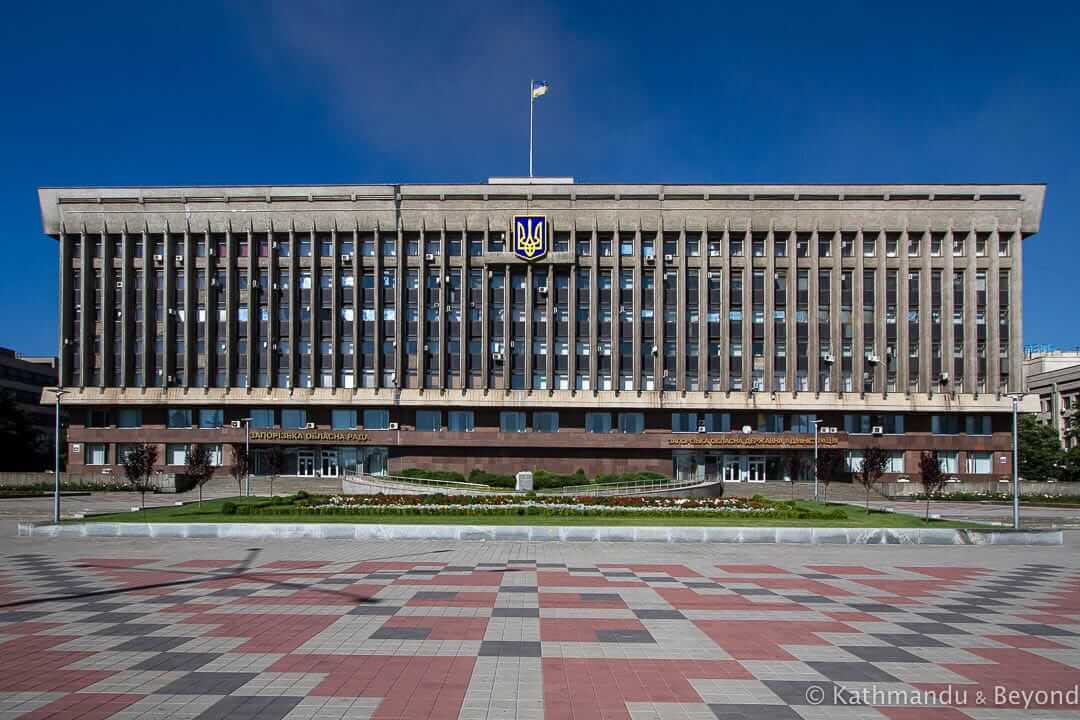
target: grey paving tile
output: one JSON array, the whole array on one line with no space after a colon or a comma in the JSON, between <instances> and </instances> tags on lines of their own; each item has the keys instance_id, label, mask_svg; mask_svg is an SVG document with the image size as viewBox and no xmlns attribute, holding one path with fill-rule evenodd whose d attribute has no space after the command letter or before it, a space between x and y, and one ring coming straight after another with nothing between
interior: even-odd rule
<instances>
[{"instance_id":1,"label":"grey paving tile","mask_svg":"<svg viewBox=\"0 0 1080 720\"><path fill-rule=\"evenodd\" d=\"M165 695L228 695L257 677L257 673L227 672L192 672L162 687L157 693Z\"/></svg>"}]
</instances>

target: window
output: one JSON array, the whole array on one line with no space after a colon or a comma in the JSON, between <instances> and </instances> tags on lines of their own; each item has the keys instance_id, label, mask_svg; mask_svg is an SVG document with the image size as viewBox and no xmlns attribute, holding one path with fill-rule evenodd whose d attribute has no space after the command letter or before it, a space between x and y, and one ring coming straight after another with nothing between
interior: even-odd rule
<instances>
[{"instance_id":1,"label":"window","mask_svg":"<svg viewBox=\"0 0 1080 720\"><path fill-rule=\"evenodd\" d=\"M813 433L814 431L816 416L811 414L796 414L791 417L791 431L797 433Z\"/></svg>"},{"instance_id":2,"label":"window","mask_svg":"<svg viewBox=\"0 0 1080 720\"><path fill-rule=\"evenodd\" d=\"M169 408L167 414L167 428L171 429L190 428L192 425L192 411L188 409Z\"/></svg>"},{"instance_id":3,"label":"window","mask_svg":"<svg viewBox=\"0 0 1080 720\"><path fill-rule=\"evenodd\" d=\"M354 409L344 409L338 408L331 411L331 426L333 430L351 430L357 428L357 411Z\"/></svg>"},{"instance_id":4,"label":"window","mask_svg":"<svg viewBox=\"0 0 1080 720\"><path fill-rule=\"evenodd\" d=\"M122 428L137 428L142 426L142 410L138 408L121 408L117 410L117 427Z\"/></svg>"},{"instance_id":5,"label":"window","mask_svg":"<svg viewBox=\"0 0 1080 720\"><path fill-rule=\"evenodd\" d=\"M967 456L967 472L971 474L990 474L992 471L992 455L988 452L969 452Z\"/></svg>"},{"instance_id":6,"label":"window","mask_svg":"<svg viewBox=\"0 0 1080 720\"><path fill-rule=\"evenodd\" d=\"M965 425L966 433L970 435L988 435L992 434L992 428L991 417L988 415L968 415L965 420Z\"/></svg>"},{"instance_id":7,"label":"window","mask_svg":"<svg viewBox=\"0 0 1080 720\"><path fill-rule=\"evenodd\" d=\"M283 429L301 429L307 424L306 412L304 409L283 409L281 415L281 423Z\"/></svg>"},{"instance_id":8,"label":"window","mask_svg":"<svg viewBox=\"0 0 1080 720\"><path fill-rule=\"evenodd\" d=\"M702 420L707 432L729 432L731 429L731 418L730 413L705 413Z\"/></svg>"},{"instance_id":9,"label":"window","mask_svg":"<svg viewBox=\"0 0 1080 720\"><path fill-rule=\"evenodd\" d=\"M960 417L953 415L933 415L931 418L931 430L932 434L957 434L961 432Z\"/></svg>"},{"instance_id":10,"label":"window","mask_svg":"<svg viewBox=\"0 0 1080 720\"><path fill-rule=\"evenodd\" d=\"M416 412L416 417L415 430L423 432L439 432L442 428L442 412L437 410L421 410Z\"/></svg>"},{"instance_id":11,"label":"window","mask_svg":"<svg viewBox=\"0 0 1080 720\"><path fill-rule=\"evenodd\" d=\"M116 464L122 464L128 455L130 453L136 450L141 445L132 443L125 444L118 444L116 450Z\"/></svg>"},{"instance_id":12,"label":"window","mask_svg":"<svg viewBox=\"0 0 1080 720\"><path fill-rule=\"evenodd\" d=\"M609 433L612 429L612 418L610 413L594 412L596 413L586 413L585 422L585 431L591 433Z\"/></svg>"},{"instance_id":13,"label":"window","mask_svg":"<svg viewBox=\"0 0 1080 720\"><path fill-rule=\"evenodd\" d=\"M621 433L643 433L645 429L644 413L638 413L632 412L630 413L619 413L618 420L618 428Z\"/></svg>"},{"instance_id":14,"label":"window","mask_svg":"<svg viewBox=\"0 0 1080 720\"><path fill-rule=\"evenodd\" d=\"M884 472L901 474L905 472L905 455L903 451L888 452L888 457Z\"/></svg>"},{"instance_id":15,"label":"window","mask_svg":"<svg viewBox=\"0 0 1080 720\"><path fill-rule=\"evenodd\" d=\"M524 432L526 429L526 418L524 412L514 411L502 411L500 414L500 432Z\"/></svg>"},{"instance_id":16,"label":"window","mask_svg":"<svg viewBox=\"0 0 1080 720\"><path fill-rule=\"evenodd\" d=\"M274 427L274 409L251 409L248 414L251 419L250 424L250 429L266 429Z\"/></svg>"},{"instance_id":17,"label":"window","mask_svg":"<svg viewBox=\"0 0 1080 720\"><path fill-rule=\"evenodd\" d=\"M533 413L533 432L554 433L559 431L559 416L557 411L538 411Z\"/></svg>"},{"instance_id":18,"label":"window","mask_svg":"<svg viewBox=\"0 0 1080 720\"><path fill-rule=\"evenodd\" d=\"M187 464L187 456L188 446L185 444L166 444L166 465L177 466L182 466Z\"/></svg>"},{"instance_id":19,"label":"window","mask_svg":"<svg viewBox=\"0 0 1080 720\"><path fill-rule=\"evenodd\" d=\"M86 444L85 465L106 465L106 445L100 443Z\"/></svg>"},{"instance_id":20,"label":"window","mask_svg":"<svg viewBox=\"0 0 1080 720\"><path fill-rule=\"evenodd\" d=\"M472 432L475 428L474 411L450 411L448 415L448 430L451 432Z\"/></svg>"},{"instance_id":21,"label":"window","mask_svg":"<svg viewBox=\"0 0 1080 720\"><path fill-rule=\"evenodd\" d=\"M86 426L93 428L103 428L110 426L109 411L106 409L96 409L92 408L87 411L87 419Z\"/></svg>"},{"instance_id":22,"label":"window","mask_svg":"<svg viewBox=\"0 0 1080 720\"><path fill-rule=\"evenodd\" d=\"M223 409L210 409L204 408L199 410L199 428L206 429L216 429L223 427Z\"/></svg>"},{"instance_id":23,"label":"window","mask_svg":"<svg viewBox=\"0 0 1080 720\"><path fill-rule=\"evenodd\" d=\"M390 420L389 419L389 411L384 409L368 409L363 411L363 425L364 429L373 430L385 430L389 429Z\"/></svg>"},{"instance_id":24,"label":"window","mask_svg":"<svg viewBox=\"0 0 1080 720\"><path fill-rule=\"evenodd\" d=\"M223 453L221 444L211 444L205 446L208 456L208 462L211 467L221 467L223 464Z\"/></svg>"},{"instance_id":25,"label":"window","mask_svg":"<svg viewBox=\"0 0 1080 720\"><path fill-rule=\"evenodd\" d=\"M697 413L687 412L678 412L672 414L672 432L697 432L698 428L698 417Z\"/></svg>"},{"instance_id":26,"label":"window","mask_svg":"<svg viewBox=\"0 0 1080 720\"><path fill-rule=\"evenodd\" d=\"M958 453L955 451L939 451L938 456L941 469L943 473L949 474L953 474L957 473L957 461Z\"/></svg>"}]
</instances>

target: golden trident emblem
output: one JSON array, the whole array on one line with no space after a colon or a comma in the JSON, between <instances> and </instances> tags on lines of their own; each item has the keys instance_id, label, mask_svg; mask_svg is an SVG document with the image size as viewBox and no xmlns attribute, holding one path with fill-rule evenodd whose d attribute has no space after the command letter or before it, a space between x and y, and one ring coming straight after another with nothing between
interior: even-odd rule
<instances>
[{"instance_id":1,"label":"golden trident emblem","mask_svg":"<svg viewBox=\"0 0 1080 720\"><path fill-rule=\"evenodd\" d=\"M545 240L544 236L545 224L543 217L517 217L515 221L515 246L519 254L530 259L542 254L545 249Z\"/></svg>"}]
</instances>

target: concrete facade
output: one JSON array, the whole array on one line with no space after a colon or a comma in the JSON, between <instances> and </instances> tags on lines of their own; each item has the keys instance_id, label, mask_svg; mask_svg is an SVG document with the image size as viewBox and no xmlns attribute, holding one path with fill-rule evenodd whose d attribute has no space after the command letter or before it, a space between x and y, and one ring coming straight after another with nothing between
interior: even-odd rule
<instances>
[{"instance_id":1,"label":"concrete facade","mask_svg":"<svg viewBox=\"0 0 1080 720\"><path fill-rule=\"evenodd\" d=\"M1027 374L1025 380L1025 392L1039 397L1039 417L1042 422L1052 427L1058 435L1063 448L1067 449L1078 445L1078 440L1067 436L1068 427L1073 414L1080 411L1080 355L1074 359L1073 364L1056 364L1056 369Z\"/></svg>"},{"instance_id":2,"label":"concrete facade","mask_svg":"<svg viewBox=\"0 0 1080 720\"><path fill-rule=\"evenodd\" d=\"M1045 187L1037 185L596 185L504 179L496 184L41 189L44 232L59 240L61 374L70 404L102 412L72 425L71 441L104 445L104 465L113 465L123 442L228 443L244 436L227 424L265 408L274 412L266 430L291 431L292 437L260 440L318 449L347 445L386 448L390 470L419 466L509 472L532 467L590 473L635 469L673 472L673 458L682 454L721 473L724 453L808 452L813 419L840 430L827 441L850 450L878 442L901 454L902 472L915 471L920 449L957 451L955 472L962 476L968 453L989 455L992 474L1009 473L1008 393L1022 391L1022 240L1038 231ZM528 263L511 253L510 218L523 213L545 216L550 226L547 256ZM166 408L222 409L206 428L168 428ZM138 426L119 428L110 413L140 408ZM282 413L301 408L305 427L291 427ZM585 432L619 425L624 412L630 432ZM361 422L365 410L383 410L374 426ZM357 429L346 441L320 432ZM502 413L523 412L507 426ZM351 423L336 410L356 411Z\"/></svg>"}]
</instances>

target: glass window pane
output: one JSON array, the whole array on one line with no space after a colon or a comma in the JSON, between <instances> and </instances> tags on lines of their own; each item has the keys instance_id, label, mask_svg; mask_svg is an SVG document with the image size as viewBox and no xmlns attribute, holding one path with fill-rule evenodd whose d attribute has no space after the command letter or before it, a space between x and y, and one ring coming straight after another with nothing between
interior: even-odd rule
<instances>
[{"instance_id":1,"label":"glass window pane","mask_svg":"<svg viewBox=\"0 0 1080 720\"><path fill-rule=\"evenodd\" d=\"M539 411L533 413L533 431L538 432L552 433L559 431L559 417L557 412L551 411Z\"/></svg>"},{"instance_id":2,"label":"glass window pane","mask_svg":"<svg viewBox=\"0 0 1080 720\"><path fill-rule=\"evenodd\" d=\"M473 411L449 411L448 431L453 432L472 432L474 429L474 415Z\"/></svg>"},{"instance_id":3,"label":"glass window pane","mask_svg":"<svg viewBox=\"0 0 1080 720\"><path fill-rule=\"evenodd\" d=\"M415 427L416 431L427 432L439 432L442 428L442 411L424 410L416 412L416 422Z\"/></svg>"},{"instance_id":4,"label":"glass window pane","mask_svg":"<svg viewBox=\"0 0 1080 720\"><path fill-rule=\"evenodd\" d=\"M364 429L375 430L385 430L389 428L389 410L369 409L363 411L363 425Z\"/></svg>"},{"instance_id":5,"label":"glass window pane","mask_svg":"<svg viewBox=\"0 0 1080 720\"><path fill-rule=\"evenodd\" d=\"M618 419L620 432L627 433L644 433L644 413L620 413Z\"/></svg>"},{"instance_id":6,"label":"glass window pane","mask_svg":"<svg viewBox=\"0 0 1080 720\"><path fill-rule=\"evenodd\" d=\"M331 427L335 430L350 430L356 428L357 412L355 409L339 409L332 409L331 422Z\"/></svg>"},{"instance_id":7,"label":"glass window pane","mask_svg":"<svg viewBox=\"0 0 1080 720\"><path fill-rule=\"evenodd\" d=\"M190 428L192 423L192 414L190 409L170 408L167 415L167 428Z\"/></svg>"},{"instance_id":8,"label":"glass window pane","mask_svg":"<svg viewBox=\"0 0 1080 720\"><path fill-rule=\"evenodd\" d=\"M306 423L306 411L302 409L284 409L282 412L282 428L287 429L301 429Z\"/></svg>"},{"instance_id":9,"label":"glass window pane","mask_svg":"<svg viewBox=\"0 0 1080 720\"><path fill-rule=\"evenodd\" d=\"M586 432L595 433L607 433L611 431L612 427L612 418L610 413L586 413L585 426Z\"/></svg>"},{"instance_id":10,"label":"glass window pane","mask_svg":"<svg viewBox=\"0 0 1080 720\"><path fill-rule=\"evenodd\" d=\"M205 429L214 429L221 428L223 424L223 409L217 408L203 408L199 410L199 427Z\"/></svg>"}]
</instances>

